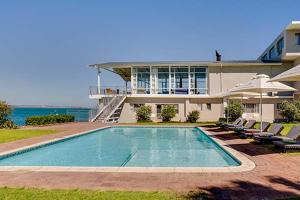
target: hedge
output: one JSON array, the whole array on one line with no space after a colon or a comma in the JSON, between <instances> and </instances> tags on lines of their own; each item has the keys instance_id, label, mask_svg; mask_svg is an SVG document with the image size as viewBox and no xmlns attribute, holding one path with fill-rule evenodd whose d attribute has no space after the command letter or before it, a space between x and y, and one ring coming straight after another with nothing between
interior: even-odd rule
<instances>
[{"instance_id":1,"label":"hedge","mask_svg":"<svg viewBox=\"0 0 300 200\"><path fill-rule=\"evenodd\" d=\"M35 116L27 117L25 122L27 126L28 125L33 126L43 125L52 124L61 123L70 122L74 122L75 118L73 115L67 115L61 114L59 115L55 115L39 116Z\"/></svg>"}]
</instances>

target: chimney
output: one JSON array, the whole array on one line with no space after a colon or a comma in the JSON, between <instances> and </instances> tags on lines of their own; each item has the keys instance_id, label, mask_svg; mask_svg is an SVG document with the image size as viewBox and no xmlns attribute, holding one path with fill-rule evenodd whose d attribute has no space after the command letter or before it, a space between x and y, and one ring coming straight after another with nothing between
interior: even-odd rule
<instances>
[{"instance_id":1,"label":"chimney","mask_svg":"<svg viewBox=\"0 0 300 200\"><path fill-rule=\"evenodd\" d=\"M216 49L215 53L216 57L216 61L219 62L221 61L221 55Z\"/></svg>"}]
</instances>

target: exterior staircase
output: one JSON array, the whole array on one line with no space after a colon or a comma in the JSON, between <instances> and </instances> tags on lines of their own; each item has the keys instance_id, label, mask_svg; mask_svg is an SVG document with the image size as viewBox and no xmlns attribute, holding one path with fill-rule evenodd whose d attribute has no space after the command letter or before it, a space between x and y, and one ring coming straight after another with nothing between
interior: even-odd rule
<instances>
[{"instance_id":1,"label":"exterior staircase","mask_svg":"<svg viewBox=\"0 0 300 200\"><path fill-rule=\"evenodd\" d=\"M126 97L126 95L117 95L109 99L108 103L104 104L104 106L98 112L91 120L92 122L96 122L109 123L114 123L118 122ZM104 102L107 102L107 98L106 101L104 98Z\"/></svg>"}]
</instances>

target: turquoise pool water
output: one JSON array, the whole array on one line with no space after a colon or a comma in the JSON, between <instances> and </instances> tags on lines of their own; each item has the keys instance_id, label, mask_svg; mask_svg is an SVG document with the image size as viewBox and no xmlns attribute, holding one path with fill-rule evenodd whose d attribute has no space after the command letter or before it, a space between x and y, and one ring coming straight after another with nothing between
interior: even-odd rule
<instances>
[{"instance_id":1,"label":"turquoise pool water","mask_svg":"<svg viewBox=\"0 0 300 200\"><path fill-rule=\"evenodd\" d=\"M20 152L16 154L0 158L0 166L94 166L105 166L148 167L214 167L235 166L240 165L238 161L230 155L200 130L196 128L174 128L120 127L112 127L62 141L47 145L24 152Z\"/></svg>"}]
</instances>

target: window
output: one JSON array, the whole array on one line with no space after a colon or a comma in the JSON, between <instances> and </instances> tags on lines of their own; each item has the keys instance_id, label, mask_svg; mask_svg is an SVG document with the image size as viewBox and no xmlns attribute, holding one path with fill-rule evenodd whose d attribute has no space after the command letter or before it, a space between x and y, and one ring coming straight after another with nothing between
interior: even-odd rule
<instances>
[{"instance_id":1,"label":"window","mask_svg":"<svg viewBox=\"0 0 300 200\"><path fill-rule=\"evenodd\" d=\"M267 53L263 55L261 59L263 61L264 61L268 60L268 56Z\"/></svg>"},{"instance_id":2,"label":"window","mask_svg":"<svg viewBox=\"0 0 300 200\"><path fill-rule=\"evenodd\" d=\"M207 72L206 67L190 67L190 94L207 94Z\"/></svg>"},{"instance_id":3,"label":"window","mask_svg":"<svg viewBox=\"0 0 300 200\"><path fill-rule=\"evenodd\" d=\"M282 51L282 50L284 47L284 38L281 38L277 43L277 54L280 55L281 55Z\"/></svg>"},{"instance_id":4,"label":"window","mask_svg":"<svg viewBox=\"0 0 300 200\"><path fill-rule=\"evenodd\" d=\"M157 113L157 118L160 119L161 117L161 112L164 106L167 105L171 105L175 106L176 111L177 115L179 112L179 108L178 104L158 104L156 105Z\"/></svg>"},{"instance_id":5,"label":"window","mask_svg":"<svg viewBox=\"0 0 300 200\"><path fill-rule=\"evenodd\" d=\"M131 110L133 110L135 112L142 106L145 104L131 104Z\"/></svg>"},{"instance_id":6,"label":"window","mask_svg":"<svg viewBox=\"0 0 300 200\"><path fill-rule=\"evenodd\" d=\"M189 78L188 71L188 67L172 67L171 70L171 93L174 94L188 94L188 89L189 81L188 76Z\"/></svg>"},{"instance_id":7,"label":"window","mask_svg":"<svg viewBox=\"0 0 300 200\"><path fill-rule=\"evenodd\" d=\"M207 104L206 105L207 110L211 110L211 104L209 103Z\"/></svg>"},{"instance_id":8,"label":"window","mask_svg":"<svg viewBox=\"0 0 300 200\"><path fill-rule=\"evenodd\" d=\"M134 67L133 70L133 79L134 83L133 84L133 88L136 89L135 93L140 94L149 94L150 92L150 67Z\"/></svg>"},{"instance_id":9,"label":"window","mask_svg":"<svg viewBox=\"0 0 300 200\"><path fill-rule=\"evenodd\" d=\"M273 46L269 51L269 59L274 59L276 56L275 49Z\"/></svg>"},{"instance_id":10,"label":"window","mask_svg":"<svg viewBox=\"0 0 300 200\"><path fill-rule=\"evenodd\" d=\"M200 111L204 110L203 109L203 104L197 104Z\"/></svg>"},{"instance_id":11,"label":"window","mask_svg":"<svg viewBox=\"0 0 300 200\"><path fill-rule=\"evenodd\" d=\"M243 104L244 108L244 112L247 113L258 113L259 112L259 108L258 104Z\"/></svg>"},{"instance_id":12,"label":"window","mask_svg":"<svg viewBox=\"0 0 300 200\"><path fill-rule=\"evenodd\" d=\"M296 33L295 35L295 39L296 45L300 45L300 33Z\"/></svg>"},{"instance_id":13,"label":"window","mask_svg":"<svg viewBox=\"0 0 300 200\"><path fill-rule=\"evenodd\" d=\"M167 67L153 67L152 70L152 75L154 78L153 80L154 84L153 86L154 92L152 93L157 94L169 94L169 68Z\"/></svg>"}]
</instances>

